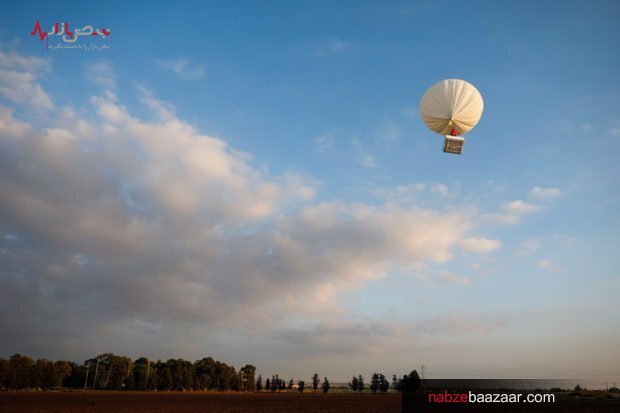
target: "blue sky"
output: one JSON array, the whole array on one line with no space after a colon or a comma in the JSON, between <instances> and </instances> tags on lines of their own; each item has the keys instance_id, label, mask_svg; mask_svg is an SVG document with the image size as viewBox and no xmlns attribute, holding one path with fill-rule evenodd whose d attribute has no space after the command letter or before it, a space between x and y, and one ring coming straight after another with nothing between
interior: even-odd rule
<instances>
[{"instance_id":1,"label":"blue sky","mask_svg":"<svg viewBox=\"0 0 620 413\"><path fill-rule=\"evenodd\" d=\"M305 378L314 372L343 380L355 373L404 373L423 363L429 375L554 376L620 380L620 370L610 362L620 356L617 247L620 203L617 158L620 141L620 83L617 78L620 5L613 1L577 2L187 2L174 6L162 2L36 3L4 5L0 21L0 137L3 147L0 216L4 327L14 334L0 349L5 357L17 351L44 357L81 359L103 350L136 356L196 358L206 353L237 365L253 361L262 373ZM480 124L467 135L462 157L442 153L442 138L427 129L418 115L418 102L428 86L444 78L463 78L478 87L486 104ZM37 19L47 31L56 22L110 28L109 51L45 50L45 43L30 35ZM56 310L60 320L45 328L41 316ZM27 305L15 297L40 297Z\"/></svg>"}]
</instances>

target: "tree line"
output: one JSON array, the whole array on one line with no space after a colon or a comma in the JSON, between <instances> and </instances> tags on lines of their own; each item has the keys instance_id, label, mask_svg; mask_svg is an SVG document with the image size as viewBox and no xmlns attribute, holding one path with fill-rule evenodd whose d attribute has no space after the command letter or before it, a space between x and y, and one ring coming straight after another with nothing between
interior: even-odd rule
<instances>
[{"instance_id":1,"label":"tree line","mask_svg":"<svg viewBox=\"0 0 620 413\"><path fill-rule=\"evenodd\" d=\"M209 357L198 360L193 363L182 359L174 359L153 361L144 357L133 360L131 358L110 353L104 353L87 360L82 364L61 360L34 359L16 353L8 359L0 358L0 389L18 390L25 389L48 389L64 387L70 388L118 390L209 390L232 391L268 391L272 392L291 391L305 392L306 384L302 379L296 382L292 379L287 382L276 374L264 381L261 375L255 377L256 367L248 363L238 370L232 366ZM422 383L415 370L399 379L394 374L391 386L383 374L373 373L370 383L369 390L373 392L386 392L390 389L401 392L415 391ZM316 372L311 379L312 392L328 393L332 387L326 376L321 380ZM362 392L367 390L363 375L352 377L349 387L355 392Z\"/></svg>"},{"instance_id":2,"label":"tree line","mask_svg":"<svg viewBox=\"0 0 620 413\"><path fill-rule=\"evenodd\" d=\"M27 356L16 354L7 359L0 358L0 388L14 390L32 388L46 389L59 387L119 390L214 390L255 391L255 367L249 364L237 370L232 366L209 357L198 360L193 363L182 359L174 359L153 361L143 357L136 360L111 353L105 353L87 360L82 365L68 361L52 361L45 359L34 360Z\"/></svg>"},{"instance_id":3,"label":"tree line","mask_svg":"<svg viewBox=\"0 0 620 413\"><path fill-rule=\"evenodd\" d=\"M379 373L373 373L371 380L369 390L374 393L380 392L384 393L391 389L398 392L413 392L421 386L422 382L416 370L413 370L410 374L406 374L399 378L393 374L391 385L383 374ZM300 380L296 383L292 379L287 383L276 374L271 377L271 379L267 378L264 383L261 375L258 376L255 387L257 391L269 391L273 392L290 391L295 391L304 392L305 386L305 381ZM313 392L321 391L328 394L331 388L331 384L326 376L321 383L318 373L315 373L311 379ZM352 376L352 380L348 384L349 388L354 392L365 392L366 386L363 375Z\"/></svg>"},{"instance_id":4,"label":"tree line","mask_svg":"<svg viewBox=\"0 0 620 413\"><path fill-rule=\"evenodd\" d=\"M262 375L259 375L256 382L256 391L269 391L273 392L290 391L298 391L303 393L305 389L305 381L301 380L296 382L291 378L287 384L285 380L279 378L278 374L271 376L271 380L267 377L263 386ZM328 393L331 388L331 384L325 376L322 383L317 373L315 373L312 378L312 387L315 394L319 388L324 393Z\"/></svg>"},{"instance_id":5,"label":"tree line","mask_svg":"<svg viewBox=\"0 0 620 413\"><path fill-rule=\"evenodd\" d=\"M410 374L406 374L399 378L393 374L391 386L392 390L399 392L412 392L418 389L422 383L420 378L416 370L413 370ZM369 389L372 393L383 392L387 392L390 388L390 384L384 375L380 373L373 373L370 384ZM363 392L366 388L366 384L362 375L352 376L352 380L348 383L351 390L355 392Z\"/></svg>"}]
</instances>

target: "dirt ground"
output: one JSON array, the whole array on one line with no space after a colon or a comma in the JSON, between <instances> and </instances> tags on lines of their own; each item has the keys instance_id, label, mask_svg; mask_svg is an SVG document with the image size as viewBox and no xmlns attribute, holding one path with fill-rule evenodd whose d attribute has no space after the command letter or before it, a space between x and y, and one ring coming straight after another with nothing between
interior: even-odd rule
<instances>
[{"instance_id":1,"label":"dirt ground","mask_svg":"<svg viewBox=\"0 0 620 413\"><path fill-rule=\"evenodd\" d=\"M0 392L0 413L162 413L166 412L175 413L282 413L286 412L315 413L394 413L401 412L401 395L392 393L382 394L373 394L331 393L326 395L309 393L230 393L208 392L152 392L76 391L74 392ZM536 413L569 412L590 413L611 413L620 412L620 398L600 398L588 397L568 398L562 394L555 403L532 405L513 404L491 405L452 404L417 406L409 411L420 413L425 411L436 412L455 412L459 411L476 412L519 412Z\"/></svg>"},{"instance_id":2,"label":"dirt ground","mask_svg":"<svg viewBox=\"0 0 620 413\"><path fill-rule=\"evenodd\" d=\"M273 394L198 392L173 393L169 392L124 392L88 391L86 392L42 392L38 393L20 392L0 392L0 413L75 413L79 412L90 413L162 413L166 412L177 413L237 413L254 412L277 413L281 412L324 413L347 412L382 413L401 412L401 399L399 394L336 394L289 393Z\"/></svg>"}]
</instances>

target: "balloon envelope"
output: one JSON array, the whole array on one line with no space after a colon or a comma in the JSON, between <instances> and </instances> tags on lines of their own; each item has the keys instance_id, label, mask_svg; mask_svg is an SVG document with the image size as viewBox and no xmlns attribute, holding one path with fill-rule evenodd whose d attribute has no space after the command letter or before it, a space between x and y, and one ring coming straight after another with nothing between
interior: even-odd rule
<instances>
[{"instance_id":1,"label":"balloon envelope","mask_svg":"<svg viewBox=\"0 0 620 413\"><path fill-rule=\"evenodd\" d=\"M475 127L482 115L484 105L482 97L476 88L468 82L457 79L447 79L436 83L426 91L420 103L420 113L425 123L431 130L444 135L451 135L455 131L457 135L463 135Z\"/></svg>"}]
</instances>

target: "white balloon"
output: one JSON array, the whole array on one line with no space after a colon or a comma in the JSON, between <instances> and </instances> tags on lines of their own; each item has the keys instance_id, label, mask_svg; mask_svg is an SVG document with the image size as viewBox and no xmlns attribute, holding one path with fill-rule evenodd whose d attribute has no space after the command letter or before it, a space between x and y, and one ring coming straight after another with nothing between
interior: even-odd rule
<instances>
[{"instance_id":1,"label":"white balloon","mask_svg":"<svg viewBox=\"0 0 620 413\"><path fill-rule=\"evenodd\" d=\"M484 106L482 97L477 89L468 82L457 79L447 79L436 83L426 91L420 103L420 113L426 125L433 131L443 135L462 135L474 128L481 118Z\"/></svg>"}]
</instances>

